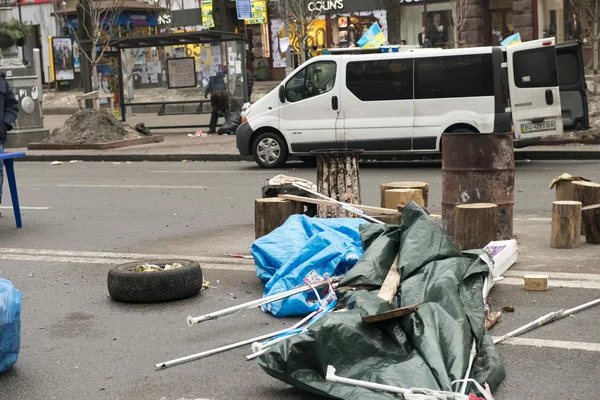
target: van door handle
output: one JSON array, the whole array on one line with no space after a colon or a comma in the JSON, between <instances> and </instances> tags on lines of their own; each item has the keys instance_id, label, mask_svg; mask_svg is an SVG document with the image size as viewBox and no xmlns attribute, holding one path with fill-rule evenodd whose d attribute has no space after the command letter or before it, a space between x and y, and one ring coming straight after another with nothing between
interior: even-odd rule
<instances>
[{"instance_id":1,"label":"van door handle","mask_svg":"<svg viewBox=\"0 0 600 400\"><path fill-rule=\"evenodd\" d=\"M337 111L339 107L339 103L338 98L337 96L333 96L332 99L332 109Z\"/></svg>"},{"instance_id":2,"label":"van door handle","mask_svg":"<svg viewBox=\"0 0 600 400\"><path fill-rule=\"evenodd\" d=\"M545 91L545 97L547 105L552 105L554 101L553 96L552 90L549 89Z\"/></svg>"}]
</instances>

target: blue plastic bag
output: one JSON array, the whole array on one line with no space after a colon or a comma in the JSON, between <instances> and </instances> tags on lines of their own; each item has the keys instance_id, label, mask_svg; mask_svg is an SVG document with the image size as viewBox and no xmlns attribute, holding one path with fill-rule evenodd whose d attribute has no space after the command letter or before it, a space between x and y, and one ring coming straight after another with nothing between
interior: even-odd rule
<instances>
[{"instance_id":1,"label":"blue plastic bag","mask_svg":"<svg viewBox=\"0 0 600 400\"><path fill-rule=\"evenodd\" d=\"M255 261L257 275L265 284L264 297L284 292L304 284L304 278L326 275L334 276L343 274L355 264L363 254L362 243L359 232L359 226L367 221L355 218L323 219L307 217L303 215L293 215L283 225L264 237L258 239L253 243L251 251ZM319 309L320 305L312 292L295 295L286 299L263 306L263 311L268 311L278 317L300 316L308 314Z\"/></svg>"},{"instance_id":2,"label":"blue plastic bag","mask_svg":"<svg viewBox=\"0 0 600 400\"><path fill-rule=\"evenodd\" d=\"M21 304L22 297L20 292L16 289L10 281L0 278L0 374L13 366L17 361L20 348L20 326Z\"/></svg>"}]
</instances>

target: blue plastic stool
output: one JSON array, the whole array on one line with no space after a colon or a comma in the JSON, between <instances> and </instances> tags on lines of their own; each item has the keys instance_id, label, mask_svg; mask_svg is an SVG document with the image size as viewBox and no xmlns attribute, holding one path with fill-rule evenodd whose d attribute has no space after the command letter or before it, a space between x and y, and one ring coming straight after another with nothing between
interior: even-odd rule
<instances>
[{"instance_id":1,"label":"blue plastic stool","mask_svg":"<svg viewBox=\"0 0 600 400\"><path fill-rule=\"evenodd\" d=\"M16 180L14 169L14 159L18 158L25 157L26 154L21 152L22 153L0 153L0 160L3 160L6 172L6 175L8 182L10 190L16 223L17 228L21 228L22 224L18 195Z\"/></svg>"}]
</instances>

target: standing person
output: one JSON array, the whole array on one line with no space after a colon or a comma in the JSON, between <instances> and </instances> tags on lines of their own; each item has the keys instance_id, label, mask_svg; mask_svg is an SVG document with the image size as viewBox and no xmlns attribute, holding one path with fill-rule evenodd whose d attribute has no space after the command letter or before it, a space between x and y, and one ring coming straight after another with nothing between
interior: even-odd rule
<instances>
[{"instance_id":1,"label":"standing person","mask_svg":"<svg viewBox=\"0 0 600 400\"><path fill-rule=\"evenodd\" d=\"M220 94L224 93L227 89L227 84L225 83L223 75L218 72L216 76L210 76L208 79L208 84L205 90L205 97L206 99L210 93L211 97L211 104L213 109L211 114L211 118L209 126L209 131L206 133L216 133L216 127L218 120L219 116L219 112L215 108L215 104L220 103Z\"/></svg>"},{"instance_id":2,"label":"standing person","mask_svg":"<svg viewBox=\"0 0 600 400\"><path fill-rule=\"evenodd\" d=\"M0 73L0 103L2 106L0 109L1 114L0 135L0 152L4 152L4 146L7 141L8 133L13 128L19 112L18 102L10 84L6 80L4 73ZM0 161L0 204L2 199L2 190L4 175L2 164Z\"/></svg>"},{"instance_id":3,"label":"standing person","mask_svg":"<svg viewBox=\"0 0 600 400\"><path fill-rule=\"evenodd\" d=\"M247 84L248 102L251 102L251 96L254 84L254 79L255 81L254 75L254 71L253 64L251 61L247 61Z\"/></svg>"},{"instance_id":4,"label":"standing person","mask_svg":"<svg viewBox=\"0 0 600 400\"><path fill-rule=\"evenodd\" d=\"M436 13L433 17L433 23L428 25L428 30L427 34L428 38L431 43L432 47L437 47L443 45L446 41L445 35L446 33L444 27L441 22L441 13Z\"/></svg>"}]
</instances>

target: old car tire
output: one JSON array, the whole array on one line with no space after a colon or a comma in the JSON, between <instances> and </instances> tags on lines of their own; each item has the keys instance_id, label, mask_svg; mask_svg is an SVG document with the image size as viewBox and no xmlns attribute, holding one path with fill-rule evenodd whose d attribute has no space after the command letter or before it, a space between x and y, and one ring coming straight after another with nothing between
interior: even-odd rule
<instances>
[{"instance_id":1,"label":"old car tire","mask_svg":"<svg viewBox=\"0 0 600 400\"><path fill-rule=\"evenodd\" d=\"M201 290L203 279L201 267L197 262L189 260L149 260L142 262L132 262L115 266L108 273L107 283L110 296L115 300L122 302L135 303L150 303L182 299L193 296ZM162 267L167 264L180 263L183 267L171 270L152 272L132 272L133 268L143 263L152 264Z\"/></svg>"},{"instance_id":2,"label":"old car tire","mask_svg":"<svg viewBox=\"0 0 600 400\"><path fill-rule=\"evenodd\" d=\"M275 133L266 132L258 136L254 142L252 147L252 151L255 161L260 167L267 168L275 168L283 166L287 160L288 156L288 151L287 144L283 138L283 137Z\"/></svg>"}]
</instances>

